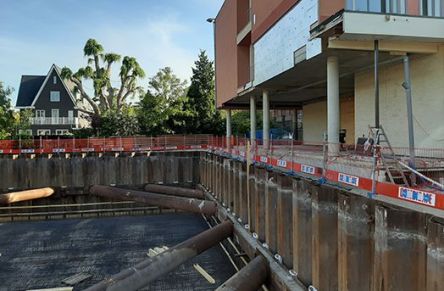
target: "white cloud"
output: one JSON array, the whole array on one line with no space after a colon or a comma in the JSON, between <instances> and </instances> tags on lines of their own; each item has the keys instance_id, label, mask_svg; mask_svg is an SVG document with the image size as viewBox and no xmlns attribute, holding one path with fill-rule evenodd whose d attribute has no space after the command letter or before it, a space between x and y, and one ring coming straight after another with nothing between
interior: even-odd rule
<instances>
[{"instance_id":1,"label":"white cloud","mask_svg":"<svg viewBox=\"0 0 444 291\"><path fill-rule=\"evenodd\" d=\"M79 29L72 35L66 33L64 41L57 39L41 42L34 42L27 39L8 37L0 37L0 80L4 81L6 85L13 86L16 90L14 100L17 93L21 74L46 74L53 62L61 66L68 66L74 70L86 64L86 60L83 56L83 45L88 38L95 38L103 45L106 51L135 57L139 62L146 72L148 77L152 76L161 68L168 66L172 68L174 73L182 79L189 80L192 73L191 69L199 51L190 49L193 45L188 45L185 39L193 37L196 32L181 19L174 15L159 15L158 17L146 19L138 22L132 21L127 25L111 25L107 23L87 30ZM118 66L114 67L113 80L118 86ZM146 79L139 84L146 87L148 80Z\"/></svg>"},{"instance_id":2,"label":"white cloud","mask_svg":"<svg viewBox=\"0 0 444 291\"><path fill-rule=\"evenodd\" d=\"M198 52L192 53L183 48L178 39L182 34L192 33L191 29L183 24L174 17L167 17L163 16L162 19L151 19L139 25L133 25L129 27L109 28L103 27L98 30L94 36L98 41L102 43L106 50L135 57L145 70L149 77L153 75L161 68L168 66L182 79L188 79L191 75L191 67Z\"/></svg>"}]
</instances>

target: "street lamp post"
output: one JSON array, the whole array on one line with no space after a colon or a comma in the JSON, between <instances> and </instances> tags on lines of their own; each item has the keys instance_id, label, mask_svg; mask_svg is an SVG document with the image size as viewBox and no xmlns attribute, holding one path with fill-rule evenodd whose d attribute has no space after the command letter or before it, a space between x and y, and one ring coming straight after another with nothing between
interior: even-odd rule
<instances>
[{"instance_id":1,"label":"street lamp post","mask_svg":"<svg viewBox=\"0 0 444 291\"><path fill-rule=\"evenodd\" d=\"M216 70L216 18L208 18L206 21L213 24L213 44L214 62L214 69L216 73ZM216 74L215 75L215 107L217 110L217 100L216 95L217 89Z\"/></svg>"}]
</instances>

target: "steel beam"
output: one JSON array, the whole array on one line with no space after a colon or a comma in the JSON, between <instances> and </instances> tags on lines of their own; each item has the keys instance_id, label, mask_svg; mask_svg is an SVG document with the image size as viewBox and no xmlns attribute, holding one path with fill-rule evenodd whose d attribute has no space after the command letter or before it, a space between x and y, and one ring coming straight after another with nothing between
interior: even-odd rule
<instances>
[{"instance_id":1,"label":"steel beam","mask_svg":"<svg viewBox=\"0 0 444 291\"><path fill-rule=\"evenodd\" d=\"M405 90L407 109L407 117L409 145L410 167L415 168L415 143L414 132L413 113L411 81L410 72L410 61L409 56L410 55L406 54L403 61L404 65L404 82L402 86Z\"/></svg>"},{"instance_id":2,"label":"steel beam","mask_svg":"<svg viewBox=\"0 0 444 291\"><path fill-rule=\"evenodd\" d=\"M95 185L90 188L90 193L96 195L116 200L122 200L142 202L150 205L181 210L190 212L199 213L210 215L215 215L217 208L216 203L208 201L191 198L176 197L148 192L137 191L105 186Z\"/></svg>"},{"instance_id":3,"label":"steel beam","mask_svg":"<svg viewBox=\"0 0 444 291\"><path fill-rule=\"evenodd\" d=\"M233 291L237 290L242 291L256 291L266 282L268 274L268 267L266 259L261 255L259 255L237 273L234 275L218 288L217 287L216 291Z\"/></svg>"},{"instance_id":4,"label":"steel beam","mask_svg":"<svg viewBox=\"0 0 444 291\"><path fill-rule=\"evenodd\" d=\"M161 276L170 272L180 265L219 243L233 234L233 225L231 221L226 221L213 228L205 231L179 244L174 247L163 252L154 257L146 259L139 263L135 266L124 270L117 274L96 284L84 291L100 291L104 290L117 291L126 291L137 290L147 285Z\"/></svg>"},{"instance_id":5,"label":"steel beam","mask_svg":"<svg viewBox=\"0 0 444 291\"><path fill-rule=\"evenodd\" d=\"M379 73L379 41L375 39L374 44L374 80L375 100L375 127L378 128L380 127L380 94Z\"/></svg>"},{"instance_id":6,"label":"steel beam","mask_svg":"<svg viewBox=\"0 0 444 291\"><path fill-rule=\"evenodd\" d=\"M147 191L150 192L179 196L192 198L203 199L204 195L202 191L196 189L192 189L179 187L160 185L152 184L148 184L143 188Z\"/></svg>"},{"instance_id":7,"label":"steel beam","mask_svg":"<svg viewBox=\"0 0 444 291\"><path fill-rule=\"evenodd\" d=\"M43 198L50 196L55 192L52 188L39 188L41 189L36 189L17 192L13 192L2 194L0 196L0 205L5 205L22 201L32 200L36 199Z\"/></svg>"}]
</instances>

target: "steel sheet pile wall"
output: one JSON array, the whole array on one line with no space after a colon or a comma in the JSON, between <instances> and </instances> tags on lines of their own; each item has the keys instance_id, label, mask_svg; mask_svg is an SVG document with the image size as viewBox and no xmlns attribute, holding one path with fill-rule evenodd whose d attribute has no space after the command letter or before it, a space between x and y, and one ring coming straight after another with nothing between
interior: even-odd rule
<instances>
[{"instance_id":1,"label":"steel sheet pile wall","mask_svg":"<svg viewBox=\"0 0 444 291\"><path fill-rule=\"evenodd\" d=\"M199 153L185 152L167 152L165 153L156 153L149 156L142 154L131 155L123 153L118 155L112 154L106 154L102 155L94 154L83 156L79 154L70 155L64 154L50 156L46 155L38 155L32 158L28 155L15 158L11 156L0 156L0 192L7 192L11 189L25 189L47 187L51 187L68 189L75 188L87 190L91 185L128 185L135 186L150 183L199 183Z\"/></svg>"},{"instance_id":2,"label":"steel sheet pile wall","mask_svg":"<svg viewBox=\"0 0 444 291\"><path fill-rule=\"evenodd\" d=\"M246 163L209 153L201 155L202 170L201 175L203 185L212 192L217 194L218 199L231 209L237 218L270 253L301 282L307 287L312 286L319 290L431 290L435 291L444 289L444 220L430 215L389 205L330 186L318 184L300 177L293 177L264 168L259 165L251 166L247 173ZM221 196L217 189L223 189ZM250 256L255 252L247 251Z\"/></svg>"}]
</instances>

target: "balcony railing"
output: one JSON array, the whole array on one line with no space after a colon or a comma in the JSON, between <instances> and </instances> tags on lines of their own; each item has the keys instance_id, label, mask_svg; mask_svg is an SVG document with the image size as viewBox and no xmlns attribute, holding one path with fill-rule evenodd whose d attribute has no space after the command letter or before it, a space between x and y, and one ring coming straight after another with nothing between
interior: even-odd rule
<instances>
[{"instance_id":1,"label":"balcony railing","mask_svg":"<svg viewBox=\"0 0 444 291\"><path fill-rule=\"evenodd\" d=\"M403 0L346 0L346 9L352 11L358 11L379 13L396 14L401 14L418 16L422 16L443 17L444 11L444 0L415 0L411 1Z\"/></svg>"},{"instance_id":2,"label":"balcony railing","mask_svg":"<svg viewBox=\"0 0 444 291\"><path fill-rule=\"evenodd\" d=\"M30 121L32 125L77 125L78 123L78 118L76 117L31 117Z\"/></svg>"}]
</instances>

